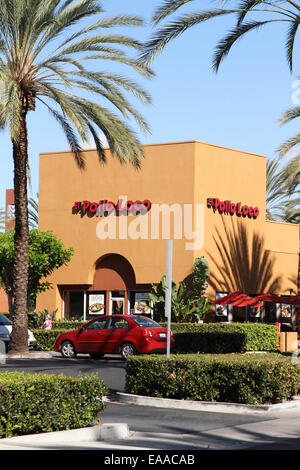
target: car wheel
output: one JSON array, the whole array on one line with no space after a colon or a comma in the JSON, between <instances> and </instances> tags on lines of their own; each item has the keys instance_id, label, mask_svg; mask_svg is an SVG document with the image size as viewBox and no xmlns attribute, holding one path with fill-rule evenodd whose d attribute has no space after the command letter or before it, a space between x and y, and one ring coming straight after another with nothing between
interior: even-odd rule
<instances>
[{"instance_id":1,"label":"car wheel","mask_svg":"<svg viewBox=\"0 0 300 470\"><path fill-rule=\"evenodd\" d=\"M74 346L70 341L66 341L62 343L60 353L61 351L62 356L66 358L72 358L76 356L76 351Z\"/></svg>"},{"instance_id":2,"label":"car wheel","mask_svg":"<svg viewBox=\"0 0 300 470\"><path fill-rule=\"evenodd\" d=\"M104 354L98 353L89 353L89 354L92 359L97 359L95 360L100 359L104 356Z\"/></svg>"},{"instance_id":3,"label":"car wheel","mask_svg":"<svg viewBox=\"0 0 300 470\"><path fill-rule=\"evenodd\" d=\"M136 349L134 345L130 343L126 343L122 345L121 350L121 354L124 359L125 359L129 356L134 355L137 353Z\"/></svg>"}]
</instances>

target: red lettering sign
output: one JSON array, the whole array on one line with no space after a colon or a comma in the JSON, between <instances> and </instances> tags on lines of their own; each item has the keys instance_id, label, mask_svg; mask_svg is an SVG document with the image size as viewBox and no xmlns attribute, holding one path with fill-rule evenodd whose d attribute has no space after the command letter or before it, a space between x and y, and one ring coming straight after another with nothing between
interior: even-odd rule
<instances>
[{"instance_id":1,"label":"red lettering sign","mask_svg":"<svg viewBox=\"0 0 300 470\"><path fill-rule=\"evenodd\" d=\"M79 211L83 214L89 213L91 215L96 214L94 215L99 216L108 215L112 213L116 213L118 215L133 215L144 214L151 209L151 204L150 200L146 200L142 201L141 200L133 201L130 200L126 201L118 200L116 204L111 201L105 200L101 200L100 199L98 203L85 200L83 201L78 201L74 202L73 208L73 212L76 213Z\"/></svg>"},{"instance_id":2,"label":"red lettering sign","mask_svg":"<svg viewBox=\"0 0 300 470\"><path fill-rule=\"evenodd\" d=\"M212 208L214 212L218 211L219 213L232 215L235 214L240 217L246 217L256 219L259 214L259 207L248 206L247 204L242 205L242 202L234 203L229 200L222 201L217 198L207 198L207 207Z\"/></svg>"}]
</instances>

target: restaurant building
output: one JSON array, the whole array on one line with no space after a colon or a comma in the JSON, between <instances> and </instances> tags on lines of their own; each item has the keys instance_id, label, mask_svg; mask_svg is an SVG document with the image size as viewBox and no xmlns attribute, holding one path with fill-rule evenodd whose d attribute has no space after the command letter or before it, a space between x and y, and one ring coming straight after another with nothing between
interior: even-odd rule
<instances>
[{"instance_id":1,"label":"restaurant building","mask_svg":"<svg viewBox=\"0 0 300 470\"><path fill-rule=\"evenodd\" d=\"M107 163L100 164L95 150L85 150L86 167L84 171L77 167L72 152L41 153L39 165L39 231L51 230L66 246L74 248L74 256L68 265L57 270L48 278L53 287L37 297L37 311L57 309L58 318L89 318L98 313L146 313L151 285L160 281L166 270L166 239L173 239L173 279L177 284L191 275L195 258L205 255L211 271L206 294L211 301L237 290L252 295L267 293L289 296L297 293L299 225L266 221L266 157L196 141L144 145L145 158L139 171L128 164L122 164L107 151ZM282 317L283 307L268 304L251 315L244 309L214 306L205 321L261 321L274 322ZM293 311L286 321L292 323L296 321L294 313L295 307L291 307Z\"/></svg>"}]
</instances>

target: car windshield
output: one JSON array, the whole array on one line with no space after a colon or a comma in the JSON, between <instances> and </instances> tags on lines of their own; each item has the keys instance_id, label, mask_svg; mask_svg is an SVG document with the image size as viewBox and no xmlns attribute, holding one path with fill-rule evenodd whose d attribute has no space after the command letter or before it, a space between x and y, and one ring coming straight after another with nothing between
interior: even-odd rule
<instances>
[{"instance_id":1,"label":"car windshield","mask_svg":"<svg viewBox=\"0 0 300 470\"><path fill-rule=\"evenodd\" d=\"M10 319L9 321L4 315L0 314L0 325L11 325Z\"/></svg>"},{"instance_id":2,"label":"car windshield","mask_svg":"<svg viewBox=\"0 0 300 470\"><path fill-rule=\"evenodd\" d=\"M140 317L134 317L133 320L138 326L143 328L144 327L161 327L160 325L151 319L150 318Z\"/></svg>"}]
</instances>

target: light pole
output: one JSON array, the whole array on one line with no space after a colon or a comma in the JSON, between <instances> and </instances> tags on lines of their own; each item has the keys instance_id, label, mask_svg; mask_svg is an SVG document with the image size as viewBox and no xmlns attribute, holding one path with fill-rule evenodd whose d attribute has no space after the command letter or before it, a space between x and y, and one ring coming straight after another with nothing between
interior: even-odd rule
<instances>
[{"instance_id":1,"label":"light pole","mask_svg":"<svg viewBox=\"0 0 300 470\"><path fill-rule=\"evenodd\" d=\"M165 315L168 320L167 335L167 358L171 357L170 356L170 346L171 324L171 305L172 283L172 273L173 251L173 240L167 240L167 245L166 268L166 278L165 301Z\"/></svg>"}]
</instances>

